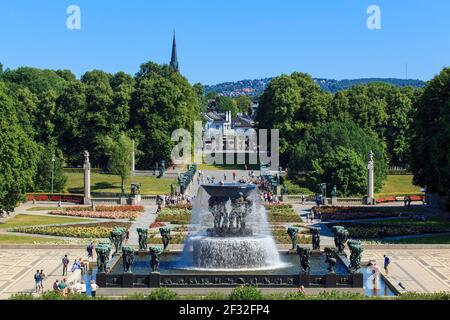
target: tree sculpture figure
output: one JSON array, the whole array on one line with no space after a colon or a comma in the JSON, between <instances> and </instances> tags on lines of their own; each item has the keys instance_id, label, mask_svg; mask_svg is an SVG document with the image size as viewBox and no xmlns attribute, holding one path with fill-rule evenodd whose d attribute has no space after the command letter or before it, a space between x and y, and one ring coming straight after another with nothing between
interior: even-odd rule
<instances>
[{"instance_id":1,"label":"tree sculpture figure","mask_svg":"<svg viewBox=\"0 0 450 320\"><path fill-rule=\"evenodd\" d=\"M351 252L350 256L350 260L349 271L353 273L358 272L361 267L361 261L363 250L362 244L358 241L353 240L349 240L348 242L348 246Z\"/></svg>"},{"instance_id":2,"label":"tree sculpture figure","mask_svg":"<svg viewBox=\"0 0 450 320\"><path fill-rule=\"evenodd\" d=\"M123 266L124 273L131 273L132 271L132 267L134 263L134 257L135 253L134 249L128 246L126 246L122 248L122 252Z\"/></svg>"},{"instance_id":3,"label":"tree sculpture figure","mask_svg":"<svg viewBox=\"0 0 450 320\"><path fill-rule=\"evenodd\" d=\"M313 250L320 250L320 233L321 229L319 228L311 228L312 236L312 244Z\"/></svg>"},{"instance_id":4,"label":"tree sculpture figure","mask_svg":"<svg viewBox=\"0 0 450 320\"><path fill-rule=\"evenodd\" d=\"M325 262L329 264L328 271L330 273L337 273L335 272L335 268L337 261L337 253L335 248L330 248L328 247L324 249L326 256L326 260Z\"/></svg>"},{"instance_id":5,"label":"tree sculpture figure","mask_svg":"<svg viewBox=\"0 0 450 320\"><path fill-rule=\"evenodd\" d=\"M334 235L334 239L335 245L338 250L338 254L345 254L344 249L345 249L345 245L347 242L349 238L349 233L344 227L340 226L332 226L332 231Z\"/></svg>"},{"instance_id":6,"label":"tree sculpture figure","mask_svg":"<svg viewBox=\"0 0 450 320\"><path fill-rule=\"evenodd\" d=\"M148 231L147 229L137 228L138 237L139 249L139 250L144 251L142 250L147 250L148 235Z\"/></svg>"},{"instance_id":7,"label":"tree sculpture figure","mask_svg":"<svg viewBox=\"0 0 450 320\"><path fill-rule=\"evenodd\" d=\"M109 259L111 251L111 244L101 243L95 248L97 255L97 267L98 273L106 273L107 271L107 266L109 262Z\"/></svg>"},{"instance_id":8,"label":"tree sculpture figure","mask_svg":"<svg viewBox=\"0 0 450 320\"><path fill-rule=\"evenodd\" d=\"M155 272L159 269L159 263L160 265L159 257L163 250L159 247L150 247L149 250L150 256L151 258L150 263L152 271Z\"/></svg>"},{"instance_id":9,"label":"tree sculpture figure","mask_svg":"<svg viewBox=\"0 0 450 320\"><path fill-rule=\"evenodd\" d=\"M288 228L287 232L291 240L292 244L292 250L295 250L297 245L297 235L300 229L291 227L289 228Z\"/></svg>"},{"instance_id":10,"label":"tree sculpture figure","mask_svg":"<svg viewBox=\"0 0 450 320\"><path fill-rule=\"evenodd\" d=\"M123 228L120 228L118 227L112 230L109 238L114 245L115 246L115 250L114 255L118 253L122 248L123 241L125 237L125 232L127 231Z\"/></svg>"},{"instance_id":11,"label":"tree sculpture figure","mask_svg":"<svg viewBox=\"0 0 450 320\"><path fill-rule=\"evenodd\" d=\"M169 228L160 228L159 230L161 235L163 244L164 246L164 250L166 250L169 245L171 238L172 240L171 233L171 229Z\"/></svg>"},{"instance_id":12,"label":"tree sculpture figure","mask_svg":"<svg viewBox=\"0 0 450 320\"><path fill-rule=\"evenodd\" d=\"M301 272L304 273L309 273L311 268L310 267L310 261L311 251L309 248L305 248L298 246L297 247L297 254L298 254L300 258L300 262Z\"/></svg>"}]
</instances>

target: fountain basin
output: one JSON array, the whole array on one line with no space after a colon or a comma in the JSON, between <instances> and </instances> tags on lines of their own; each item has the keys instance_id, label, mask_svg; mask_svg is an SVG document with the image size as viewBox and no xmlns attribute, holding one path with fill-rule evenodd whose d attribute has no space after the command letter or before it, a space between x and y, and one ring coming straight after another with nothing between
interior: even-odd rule
<instances>
[{"instance_id":1,"label":"fountain basin","mask_svg":"<svg viewBox=\"0 0 450 320\"><path fill-rule=\"evenodd\" d=\"M214 197L222 197L227 199L232 198L236 198L240 196L240 193L242 193L244 197L248 197L252 192L256 190L256 185L245 184L235 183L226 183L222 185L218 184L201 185L201 187L207 192L209 196Z\"/></svg>"},{"instance_id":2,"label":"fountain basin","mask_svg":"<svg viewBox=\"0 0 450 320\"><path fill-rule=\"evenodd\" d=\"M249 269L270 269L282 267L276 246L271 236L263 235L257 235L249 237L232 237L222 238L218 237L198 236L191 237L187 244L192 252L193 261L191 266L196 269L221 270L228 270L235 271Z\"/></svg>"}]
</instances>

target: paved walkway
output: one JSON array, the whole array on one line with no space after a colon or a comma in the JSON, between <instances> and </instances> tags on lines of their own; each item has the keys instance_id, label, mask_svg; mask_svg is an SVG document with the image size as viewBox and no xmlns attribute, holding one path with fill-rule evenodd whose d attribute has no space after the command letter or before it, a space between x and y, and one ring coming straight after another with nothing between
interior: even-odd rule
<instances>
[{"instance_id":1,"label":"paved walkway","mask_svg":"<svg viewBox=\"0 0 450 320\"><path fill-rule=\"evenodd\" d=\"M150 224L154 222L157 216L156 213L157 208L156 204L151 206L145 206L145 210L143 214L140 215L132 225L129 230L130 233L129 238L127 245L130 245L138 248L139 246L138 238L137 229L140 228L148 229Z\"/></svg>"},{"instance_id":2,"label":"paved walkway","mask_svg":"<svg viewBox=\"0 0 450 320\"><path fill-rule=\"evenodd\" d=\"M11 294L20 292L27 293L31 293L35 292L34 287L34 275L37 270L43 269L47 277L44 283L44 289L48 290L56 279L61 280L62 268L61 260L66 253L70 260L69 269L76 258L84 257L86 251L82 250L49 249L45 250L27 250L21 249L19 250L5 249L0 250L0 299L7 299ZM69 276L72 275L69 270Z\"/></svg>"}]
</instances>

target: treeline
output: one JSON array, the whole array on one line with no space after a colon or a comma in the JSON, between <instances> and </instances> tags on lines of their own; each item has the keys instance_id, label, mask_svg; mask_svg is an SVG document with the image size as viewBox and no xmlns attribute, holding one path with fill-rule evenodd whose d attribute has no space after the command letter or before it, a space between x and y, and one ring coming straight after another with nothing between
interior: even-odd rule
<instances>
[{"instance_id":1,"label":"treeline","mask_svg":"<svg viewBox=\"0 0 450 320\"><path fill-rule=\"evenodd\" d=\"M12 209L25 192L50 191L51 176L54 164L55 170L54 192L61 191L65 183L62 171L62 166L81 166L83 161L83 150L89 150L92 167L106 168L108 164L108 141L117 140L124 135L136 141L138 152L137 166L147 168L162 160L168 160L173 146L171 135L174 130L180 128L193 130L194 121L200 119L201 101L204 97L202 86L191 86L187 79L166 65L161 66L153 63L144 63L134 77L122 72L111 74L97 70L86 72L79 81L69 70L44 70L32 68L21 68L14 70L0 70L0 207Z\"/></svg>"},{"instance_id":2,"label":"treeline","mask_svg":"<svg viewBox=\"0 0 450 320\"><path fill-rule=\"evenodd\" d=\"M280 129L280 149L282 165L288 168L290 177L297 183L316 191L319 183L328 183L330 188L336 184L340 196L364 195L366 191L367 159L368 153L372 150L375 155L375 186L378 191L382 186L389 166L397 166L409 168L415 173L415 180L418 185L429 187L430 191L448 194L449 176L449 130L450 126L449 107L449 94L450 82L448 78L449 69L444 69L441 74L427 84L425 89L406 87L402 88L382 83L374 83L356 86L333 94L323 91L320 87L309 75L298 73L283 75L272 80L261 97L257 117L258 127Z\"/></svg>"}]
</instances>

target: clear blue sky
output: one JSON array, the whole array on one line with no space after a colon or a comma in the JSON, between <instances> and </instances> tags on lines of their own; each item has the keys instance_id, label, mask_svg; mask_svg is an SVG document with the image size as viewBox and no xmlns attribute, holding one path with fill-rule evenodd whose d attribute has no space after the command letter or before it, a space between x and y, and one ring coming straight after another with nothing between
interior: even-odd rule
<instances>
[{"instance_id":1,"label":"clear blue sky","mask_svg":"<svg viewBox=\"0 0 450 320\"><path fill-rule=\"evenodd\" d=\"M133 74L137 72L140 64L149 60L159 63L166 63L170 60L171 40L173 29L177 31L178 53L182 73L192 82L210 84L227 81L262 78L297 71L307 72L316 77L340 79L370 77L390 77L405 78L406 63L409 70L409 78L428 80L450 63L450 1L446 0L245 0L214 1L210 0L124 0L120 1L92 0L0 0L0 61L7 67L32 66L41 68L70 69L78 76L91 69L100 69L110 72L123 71ZM367 7L372 4L380 5L382 15L382 30L370 30L366 27ZM66 9L71 3L81 7L81 30L68 30Z\"/></svg>"}]
</instances>

